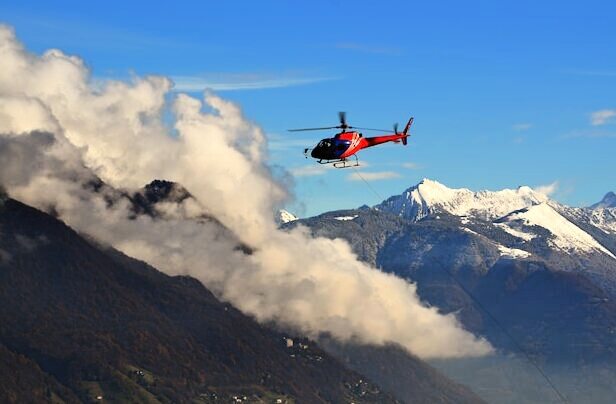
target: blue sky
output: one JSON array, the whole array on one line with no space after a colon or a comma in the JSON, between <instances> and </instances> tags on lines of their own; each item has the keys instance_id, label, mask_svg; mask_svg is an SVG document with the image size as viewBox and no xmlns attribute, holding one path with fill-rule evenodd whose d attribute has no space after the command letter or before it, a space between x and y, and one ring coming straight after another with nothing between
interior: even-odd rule
<instances>
[{"instance_id":1,"label":"blue sky","mask_svg":"<svg viewBox=\"0 0 616 404\"><path fill-rule=\"evenodd\" d=\"M71 2L3 1L0 5L0 21L12 26L29 49L38 52L54 47L84 58L96 77L126 78L133 74L159 74L175 78L179 87L195 92L207 85L241 105L247 117L261 125L271 139L271 162L297 174L295 181L295 200L288 208L305 216L328 210L377 203L380 198L401 192L426 176L450 186L480 189L543 185L559 181L554 198L570 205L587 205L600 199L608 190L616 190L616 116L609 118L610 110L616 112L616 5L611 2L524 1L412 2L280 1L177 2L171 5L129 2ZM389 128L394 121L403 124L411 114L417 118L409 147L391 144L361 152L362 173L382 173L383 179L371 181L371 188L351 178L352 170L328 170L314 172L315 163L302 157L302 149L329 135L325 132L287 133L286 128L335 125L339 110L347 111L351 125ZM604 110L608 118L591 120L593 112Z\"/></svg>"}]
</instances>

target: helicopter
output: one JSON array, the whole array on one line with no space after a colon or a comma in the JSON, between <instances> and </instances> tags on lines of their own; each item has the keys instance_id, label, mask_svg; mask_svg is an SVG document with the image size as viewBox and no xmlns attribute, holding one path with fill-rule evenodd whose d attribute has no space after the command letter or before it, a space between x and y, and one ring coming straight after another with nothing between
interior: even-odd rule
<instances>
[{"instance_id":1,"label":"helicopter","mask_svg":"<svg viewBox=\"0 0 616 404\"><path fill-rule=\"evenodd\" d=\"M407 145L407 139L410 135L408 132L415 118L411 117L402 132L398 132L398 125L394 124L394 133L375 137L363 137L362 133L356 130L368 130L372 131L389 132L386 130L367 128L354 127L347 124L345 112L339 112L339 117L340 125L329 127L289 129L290 132L340 129L340 132L334 135L334 137L322 139L314 148L304 148L304 154L307 159L309 154L320 164L331 164L336 168L346 168L359 166L359 160L356 153L365 148L374 146L388 142L402 143L403 145Z\"/></svg>"}]
</instances>

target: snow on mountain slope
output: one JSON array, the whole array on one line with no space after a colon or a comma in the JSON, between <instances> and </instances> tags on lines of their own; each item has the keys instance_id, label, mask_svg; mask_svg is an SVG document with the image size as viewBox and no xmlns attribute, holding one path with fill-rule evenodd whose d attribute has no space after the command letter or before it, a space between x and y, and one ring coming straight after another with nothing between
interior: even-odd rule
<instances>
[{"instance_id":1,"label":"snow on mountain slope","mask_svg":"<svg viewBox=\"0 0 616 404\"><path fill-rule=\"evenodd\" d=\"M523 250L513 248L509 248L501 245L497 245L498 249L501 254L501 256L503 256L511 258L526 258L531 256L532 255L528 252Z\"/></svg>"},{"instance_id":2,"label":"snow on mountain slope","mask_svg":"<svg viewBox=\"0 0 616 404\"><path fill-rule=\"evenodd\" d=\"M557 210L565 216L573 219L572 220L590 224L604 233L608 235L616 235L616 208L585 208L569 207L562 205L557 205Z\"/></svg>"},{"instance_id":3,"label":"snow on mountain slope","mask_svg":"<svg viewBox=\"0 0 616 404\"><path fill-rule=\"evenodd\" d=\"M340 216L334 217L335 220L344 221L353 220L359 216L357 215L354 215L350 216Z\"/></svg>"},{"instance_id":4,"label":"snow on mountain slope","mask_svg":"<svg viewBox=\"0 0 616 404\"><path fill-rule=\"evenodd\" d=\"M568 220L559 213L548 203L541 203L519 211L512 213L502 220L508 222L522 221L524 225L529 226L537 225L544 228L551 232L554 237L548 242L556 248L570 252L584 252L589 253L598 251L616 259L614 255L589 234Z\"/></svg>"},{"instance_id":5,"label":"snow on mountain slope","mask_svg":"<svg viewBox=\"0 0 616 404\"><path fill-rule=\"evenodd\" d=\"M520 249L507 247L503 245L488 239L488 238L470 229L465 227L461 227L460 229L466 232L482 238L492 243L498 250L501 256L511 258L527 258L531 256L531 253Z\"/></svg>"},{"instance_id":6,"label":"snow on mountain slope","mask_svg":"<svg viewBox=\"0 0 616 404\"><path fill-rule=\"evenodd\" d=\"M548 200L547 196L534 190L527 186L523 186L516 189L506 189L494 192L490 191L484 191L474 192L466 188L456 189L451 189L436 181L423 179L419 184L406 190L403 194L391 197L375 207L379 210L390 212L409 219L418 220L435 211L444 211L457 216L474 216L485 220L489 220L504 216L513 211L525 208Z\"/></svg>"},{"instance_id":7,"label":"snow on mountain slope","mask_svg":"<svg viewBox=\"0 0 616 404\"><path fill-rule=\"evenodd\" d=\"M276 218L278 224L283 224L297 220L299 218L286 210L282 209L278 211L278 214Z\"/></svg>"},{"instance_id":8,"label":"snow on mountain slope","mask_svg":"<svg viewBox=\"0 0 616 404\"><path fill-rule=\"evenodd\" d=\"M494 223L494 225L508 233L512 235L525 241L529 241L536 237L536 235L532 233L528 233L512 227L511 224L503 223Z\"/></svg>"},{"instance_id":9,"label":"snow on mountain slope","mask_svg":"<svg viewBox=\"0 0 616 404\"><path fill-rule=\"evenodd\" d=\"M601 208L597 209L593 209L590 215L590 223L603 231L608 234L616 234L616 208Z\"/></svg>"}]
</instances>

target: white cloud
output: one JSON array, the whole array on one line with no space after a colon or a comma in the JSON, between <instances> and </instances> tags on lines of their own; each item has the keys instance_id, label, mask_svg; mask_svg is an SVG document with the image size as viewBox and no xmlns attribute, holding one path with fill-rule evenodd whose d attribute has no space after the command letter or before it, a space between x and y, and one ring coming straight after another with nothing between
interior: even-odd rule
<instances>
[{"instance_id":1,"label":"white cloud","mask_svg":"<svg viewBox=\"0 0 616 404\"><path fill-rule=\"evenodd\" d=\"M515 124L511 127L516 131L525 131L533 127L533 124L531 123L518 123L516 124Z\"/></svg>"},{"instance_id":2,"label":"white cloud","mask_svg":"<svg viewBox=\"0 0 616 404\"><path fill-rule=\"evenodd\" d=\"M364 181L362 180L370 181L374 181L391 179L400 177L400 173L393 171L382 171L378 172L362 172L364 173L356 172L352 173L347 176L347 179L351 181Z\"/></svg>"},{"instance_id":3,"label":"white cloud","mask_svg":"<svg viewBox=\"0 0 616 404\"><path fill-rule=\"evenodd\" d=\"M464 331L453 314L444 315L420 302L415 285L377 270L359 260L345 241L311 237L307 230L300 227L286 232L278 230L272 214L288 200L287 189L273 177L268 161L266 139L261 129L246 119L238 106L208 92L202 100L178 93L171 102L175 133L169 133L163 117L172 82L162 77L136 77L130 82L111 81L92 89L88 80L90 73L80 59L53 49L38 57L25 51L9 28L0 27L0 180L10 195L42 209L53 207L61 219L76 229L109 244L168 273L190 275L198 279L220 297L262 322L274 321L313 337L326 332L341 340L353 339L368 344L396 343L421 357L455 357L491 353L490 344ZM185 186L199 202L164 206L164 220L153 220L144 215L129 221L130 207L111 187L92 192L90 184L98 178L115 187L130 191L156 178L175 181ZM237 238L254 249L250 256L236 250ZM228 230L212 222L193 219L204 214L215 216ZM372 179L390 177L398 173L363 173ZM109 199L117 201L109 207Z\"/></svg>"},{"instance_id":4,"label":"white cloud","mask_svg":"<svg viewBox=\"0 0 616 404\"><path fill-rule=\"evenodd\" d=\"M207 89L217 91L252 90L287 87L294 86L305 85L337 79L333 77L297 77L271 76L255 74L238 74L234 75L226 74L219 74L217 75L191 76L173 76L172 79L174 84L173 88L177 91L200 92Z\"/></svg>"},{"instance_id":5,"label":"white cloud","mask_svg":"<svg viewBox=\"0 0 616 404\"><path fill-rule=\"evenodd\" d=\"M541 193L547 196L550 196L557 191L559 187L559 181L555 181L549 184L533 187L534 191Z\"/></svg>"},{"instance_id":6,"label":"white cloud","mask_svg":"<svg viewBox=\"0 0 616 404\"><path fill-rule=\"evenodd\" d=\"M604 125L611 122L612 118L616 116L616 109L604 109L602 110L595 111L591 113L590 117L591 125L596 126Z\"/></svg>"}]
</instances>

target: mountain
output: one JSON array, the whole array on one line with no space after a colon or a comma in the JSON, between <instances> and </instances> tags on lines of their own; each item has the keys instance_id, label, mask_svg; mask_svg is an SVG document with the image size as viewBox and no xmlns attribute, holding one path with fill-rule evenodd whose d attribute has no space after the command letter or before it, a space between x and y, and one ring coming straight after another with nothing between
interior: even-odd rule
<instances>
[{"instance_id":1,"label":"mountain","mask_svg":"<svg viewBox=\"0 0 616 404\"><path fill-rule=\"evenodd\" d=\"M0 402L48 401L59 402L93 402L99 395L108 401L155 402L192 402L230 401L234 395L256 401L293 400L297 402L395 402L394 398L359 374L346 369L311 342L265 328L227 304L220 302L196 280L181 276L171 277L127 256L83 238L55 218L4 196L0 205Z\"/></svg>"},{"instance_id":2,"label":"mountain","mask_svg":"<svg viewBox=\"0 0 616 404\"><path fill-rule=\"evenodd\" d=\"M429 179L423 179L420 183L408 189L400 195L390 197L374 208L386 212L415 221L419 220L431 213L445 212L462 217L470 216L486 220L497 218L516 210L546 201L548 198L543 194L533 191L530 187L524 186L514 190L508 189L496 192L486 191L474 192L466 188L458 189L451 189L440 183Z\"/></svg>"},{"instance_id":3,"label":"mountain","mask_svg":"<svg viewBox=\"0 0 616 404\"><path fill-rule=\"evenodd\" d=\"M604 197L601 201L590 206L591 209L606 208L616 208L616 195L615 193L610 191Z\"/></svg>"},{"instance_id":4,"label":"mountain","mask_svg":"<svg viewBox=\"0 0 616 404\"><path fill-rule=\"evenodd\" d=\"M521 259L539 260L561 270L584 271L606 290L616 292L616 274L614 270L616 262L616 234L613 230L616 226L610 210L601 212L567 207L550 200L547 196L525 186L493 192L489 191L474 192L467 189L451 189L435 181L424 179L417 185L406 190L403 194L391 197L374 208L416 222L430 215L437 217L448 215L460 221L460 229L485 237L499 250L500 256ZM503 232L514 238L504 237ZM598 235L598 230L605 234Z\"/></svg>"},{"instance_id":5,"label":"mountain","mask_svg":"<svg viewBox=\"0 0 616 404\"><path fill-rule=\"evenodd\" d=\"M466 189L452 189L431 179L423 181L369 209L363 208L329 212L287 224L289 228L299 224L309 227L314 235L347 239L359 258L377 267L416 283L421 299L445 313L455 313L467 330L486 337L498 350L500 357L481 362L450 361L439 368L458 381L467 383L487 401L506 402L542 402L554 399L554 393L531 367L529 375L511 367L510 355L527 356L561 379L560 386L568 395L584 402L611 402L616 396L616 388L608 381L616 375L616 213L614 208L595 209L566 207L527 187L497 191L473 191ZM531 394L530 380L543 386ZM356 368L367 374L367 366ZM530 370L526 359L523 368ZM374 378L383 386L385 381ZM580 380L588 381L581 387Z\"/></svg>"},{"instance_id":6,"label":"mountain","mask_svg":"<svg viewBox=\"0 0 616 404\"><path fill-rule=\"evenodd\" d=\"M451 381L430 366L415 357L404 357L413 373L400 373L398 379L404 386L388 383L384 390L362 375L344 367L357 368L356 363L341 355L337 361L311 341L260 325L231 306L218 300L196 280L183 276L168 276L143 263L81 236L53 217L0 194L0 325L0 402L42 401L65 402L94 402L99 396L108 401L155 402L228 402L239 396L249 402L369 402L398 402L388 391L392 391L406 402L481 403L480 399L465 387ZM155 185L159 198L148 198L142 214L155 214L158 203L164 203L178 186L171 183L153 183L137 193L144 194ZM370 358L370 352L397 350L396 348L354 347L364 353L362 358ZM397 372L398 368L372 369L372 374Z\"/></svg>"}]
</instances>

